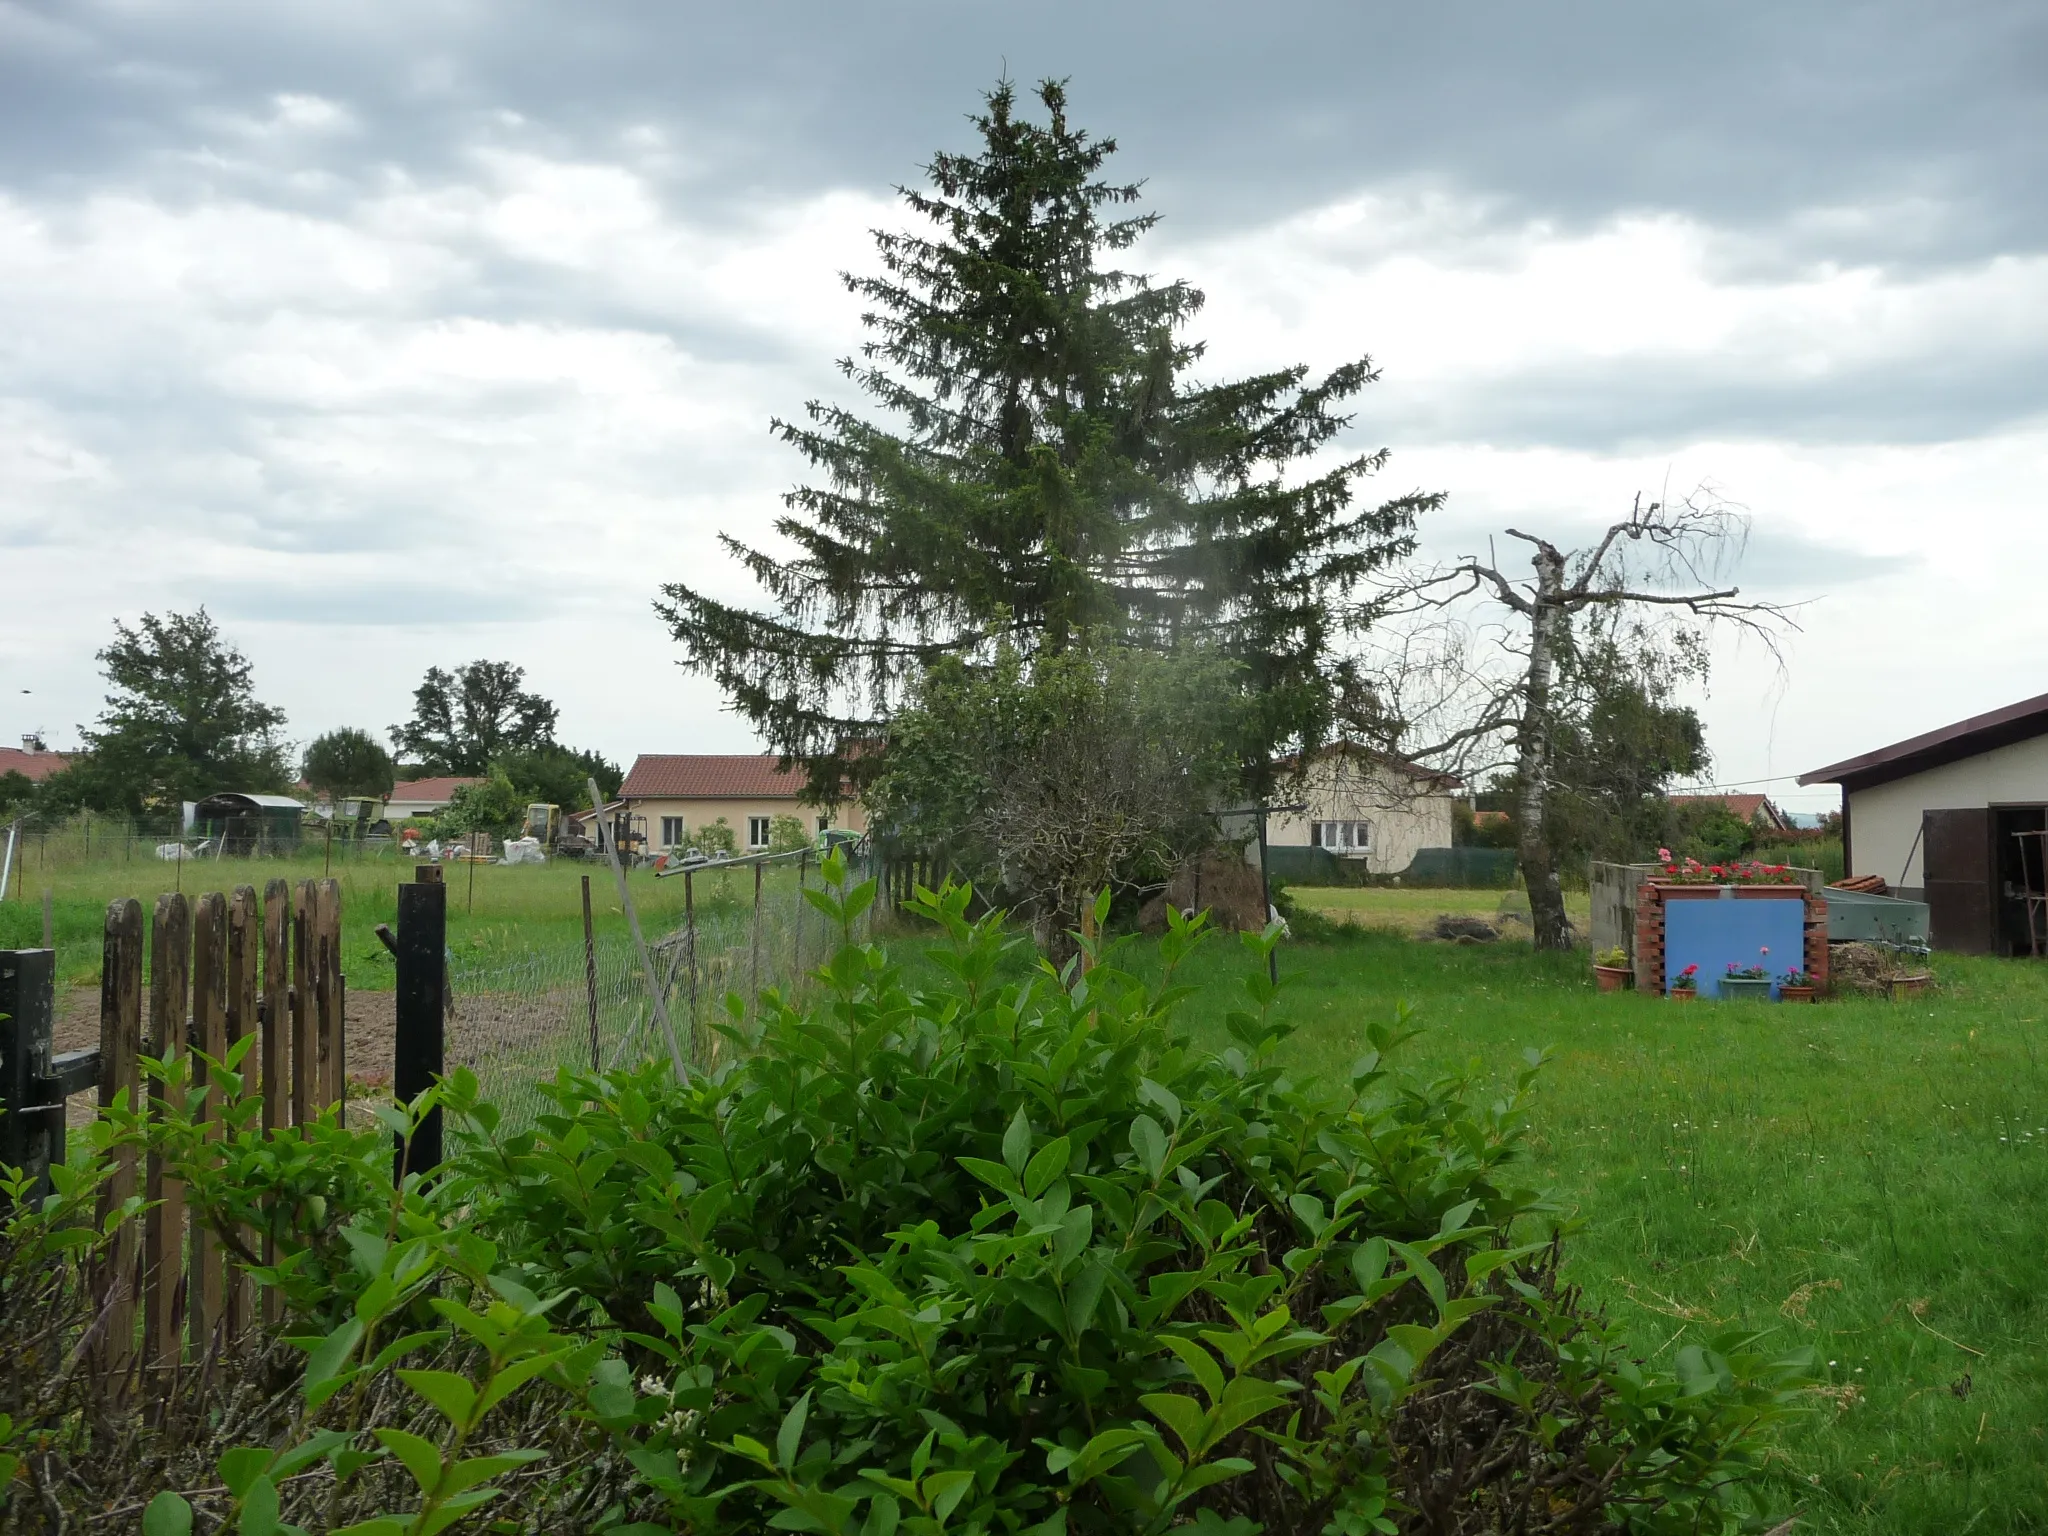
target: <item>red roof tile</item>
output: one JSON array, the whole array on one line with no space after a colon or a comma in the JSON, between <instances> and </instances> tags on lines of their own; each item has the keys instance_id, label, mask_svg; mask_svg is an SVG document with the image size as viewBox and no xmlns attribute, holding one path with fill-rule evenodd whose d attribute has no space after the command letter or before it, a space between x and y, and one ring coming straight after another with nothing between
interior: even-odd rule
<instances>
[{"instance_id":1,"label":"red roof tile","mask_svg":"<svg viewBox=\"0 0 2048 1536\"><path fill-rule=\"evenodd\" d=\"M0 776L15 771L34 781L39 782L68 767L71 759L66 754L49 751L30 752L18 748L0 747Z\"/></svg>"},{"instance_id":2,"label":"red roof tile","mask_svg":"<svg viewBox=\"0 0 2048 1536\"><path fill-rule=\"evenodd\" d=\"M1725 795L1673 795L1669 797L1670 803L1677 806L1700 805L1719 805L1738 819L1754 825L1762 814L1773 826L1784 826L1783 817L1764 794L1729 794Z\"/></svg>"},{"instance_id":3,"label":"red roof tile","mask_svg":"<svg viewBox=\"0 0 2048 1536\"><path fill-rule=\"evenodd\" d=\"M807 782L801 770L779 770L775 754L696 755L644 754L637 756L620 789L622 799L678 798L683 799L722 799L733 798L798 800Z\"/></svg>"},{"instance_id":4,"label":"red roof tile","mask_svg":"<svg viewBox=\"0 0 2048 1536\"><path fill-rule=\"evenodd\" d=\"M407 802L413 801L446 803L458 787L484 782L479 776L442 776L396 782L388 799Z\"/></svg>"}]
</instances>

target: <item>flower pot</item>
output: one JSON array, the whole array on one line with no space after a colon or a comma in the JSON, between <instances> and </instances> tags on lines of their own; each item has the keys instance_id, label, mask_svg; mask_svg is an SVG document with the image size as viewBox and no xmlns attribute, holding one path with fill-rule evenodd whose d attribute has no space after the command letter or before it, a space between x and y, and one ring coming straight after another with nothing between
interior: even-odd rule
<instances>
[{"instance_id":1,"label":"flower pot","mask_svg":"<svg viewBox=\"0 0 2048 1536\"><path fill-rule=\"evenodd\" d=\"M1668 994L1669 999L1674 1002L1690 1003L1696 1000L1698 995L1697 990L1693 988L1686 988L1682 989L1674 988Z\"/></svg>"},{"instance_id":2,"label":"flower pot","mask_svg":"<svg viewBox=\"0 0 2048 1536\"><path fill-rule=\"evenodd\" d=\"M1631 968L1595 965L1593 969L1599 991L1604 992L1615 992L1623 989L1630 984L1633 974Z\"/></svg>"},{"instance_id":3,"label":"flower pot","mask_svg":"<svg viewBox=\"0 0 2048 1536\"><path fill-rule=\"evenodd\" d=\"M1784 1003L1812 1003L1816 994L1816 988L1809 986L1799 986L1785 985L1780 988L1780 1001Z\"/></svg>"},{"instance_id":4,"label":"flower pot","mask_svg":"<svg viewBox=\"0 0 2048 1536\"><path fill-rule=\"evenodd\" d=\"M1888 996L1895 999L1902 996L1916 995L1926 991L1931 987L1933 977L1928 973L1920 973L1912 975L1887 977L1883 980Z\"/></svg>"},{"instance_id":5,"label":"flower pot","mask_svg":"<svg viewBox=\"0 0 2048 1536\"><path fill-rule=\"evenodd\" d=\"M1719 996L1724 1001L1768 1001L1772 982L1768 977L1746 978L1724 976L1718 980Z\"/></svg>"}]
</instances>

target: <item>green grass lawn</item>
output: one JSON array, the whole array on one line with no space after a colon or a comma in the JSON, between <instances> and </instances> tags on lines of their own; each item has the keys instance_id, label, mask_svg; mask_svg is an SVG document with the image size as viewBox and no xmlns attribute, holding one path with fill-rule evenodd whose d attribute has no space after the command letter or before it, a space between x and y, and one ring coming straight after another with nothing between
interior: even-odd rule
<instances>
[{"instance_id":1,"label":"green grass lawn","mask_svg":"<svg viewBox=\"0 0 2048 1536\"><path fill-rule=\"evenodd\" d=\"M1509 925L1507 932L1527 938L1527 899L1520 890L1395 887L1328 887L1292 886L1288 891L1295 903L1335 921L1371 928L1388 928L1411 934L1426 931L1440 914L1492 919L1505 912L1519 913L1525 921L1524 926ZM1584 934L1591 906L1585 892L1566 892L1566 908L1571 920Z\"/></svg>"},{"instance_id":2,"label":"green grass lawn","mask_svg":"<svg viewBox=\"0 0 2048 1536\"><path fill-rule=\"evenodd\" d=\"M1302 1072L1342 1076L1361 1048L1363 1022L1410 1004L1421 1035L1403 1050L1410 1070L1506 1079L1530 1047L1552 1051L1533 1111L1533 1150L1542 1172L1583 1226L1569 1246L1568 1273L1658 1357L1726 1326L1771 1330L1786 1347L1812 1346L1827 1386L1809 1423L1786 1440L1781 1464L1792 1480L1777 1513L1800 1515L1800 1530L1871 1533L2048 1531L2048 988L2048 970L2022 962L1939 958L1940 991L1911 1005L1849 1001L1802 1007L1670 1003L1647 996L1596 994L1583 956L1537 956L1525 945L1429 945L1370 930L1338 942L1283 949L1281 1015L1298 1027L1286 1050ZM1244 958L1222 942L1192 964L1198 1034L1219 1043Z\"/></svg>"},{"instance_id":3,"label":"green grass lawn","mask_svg":"<svg viewBox=\"0 0 2048 1536\"><path fill-rule=\"evenodd\" d=\"M1800 1516L1799 1530L1868 1533L2048 1533L2048 970L2027 963L1938 958L1940 991L1909 1004L1844 1001L1809 1007L1692 1004L1594 992L1584 956L1537 956L1522 942L1477 946L1416 943L1403 935L1445 912L1494 912L1504 892L1381 889L1294 893L1304 906L1341 913L1360 927L1335 941L1284 946L1280 1014L1298 1028L1285 1050L1302 1074L1342 1076L1361 1047L1363 1023L1409 1005L1421 1034L1402 1052L1409 1070L1506 1080L1530 1047L1553 1052L1533 1105L1532 1148L1542 1175L1580 1224L1568 1250L1568 1274L1662 1360L1689 1340L1732 1326L1771 1330L1786 1348L1813 1347L1826 1383L1809 1421L1783 1442L1777 1514ZM485 956L580 940L579 875L591 872L599 927L617 933L625 925L604 866L479 867L472 915L465 867L450 867L451 942ZM136 865L56 874L60 968L71 983L93 979L106 900L170 887L173 867ZM389 987L390 969L369 928L392 917L403 866L341 866L351 989ZM1189 964L1189 1022L1218 1045L1246 963L1233 941L1218 940ZM41 885L31 869L21 899L0 903L0 948L38 941ZM682 881L630 877L650 934L680 918ZM228 880L319 874L318 860L229 866ZM751 896L750 874L700 878L698 900ZM187 891L214 885L195 864L181 876ZM917 939L892 941L914 958Z\"/></svg>"},{"instance_id":4,"label":"green grass lawn","mask_svg":"<svg viewBox=\"0 0 2048 1536\"><path fill-rule=\"evenodd\" d=\"M43 892L50 891L61 985L96 984L107 904L132 895L144 902L145 922L157 894L179 888L189 895L251 883L260 893L270 879L320 878L327 870L318 851L301 857L167 863L143 860L26 868L0 908L0 949L41 944ZM600 939L628 931L608 863L555 861L543 866L446 865L450 946L476 959L511 958L537 947L579 947L582 934L580 877L591 878L594 931ZM414 879L413 862L393 854L380 859L336 860L330 870L343 889L344 970L352 989L387 990L394 984L391 960L373 933L376 923L396 923L396 886ZM641 869L627 875L645 933L650 940L681 923L685 901L684 880ZM696 875L696 902L752 901L751 868ZM794 882L788 866L770 866L764 879L782 887Z\"/></svg>"}]
</instances>

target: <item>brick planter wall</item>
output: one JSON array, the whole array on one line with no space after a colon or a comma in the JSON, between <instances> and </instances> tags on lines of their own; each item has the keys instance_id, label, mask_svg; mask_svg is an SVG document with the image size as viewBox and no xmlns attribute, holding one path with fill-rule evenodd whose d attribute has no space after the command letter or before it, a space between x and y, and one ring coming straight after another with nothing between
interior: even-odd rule
<instances>
[{"instance_id":1,"label":"brick planter wall","mask_svg":"<svg viewBox=\"0 0 2048 1536\"><path fill-rule=\"evenodd\" d=\"M1682 884L1648 881L1639 888L1636 912L1635 978L1637 990L1663 995L1665 991L1665 904L1671 900L1721 899L1721 891L1731 889L1738 900L1804 900L1805 911L1803 927L1803 968L1821 992L1829 987L1827 906L1825 895L1796 886L1733 886Z\"/></svg>"}]
</instances>

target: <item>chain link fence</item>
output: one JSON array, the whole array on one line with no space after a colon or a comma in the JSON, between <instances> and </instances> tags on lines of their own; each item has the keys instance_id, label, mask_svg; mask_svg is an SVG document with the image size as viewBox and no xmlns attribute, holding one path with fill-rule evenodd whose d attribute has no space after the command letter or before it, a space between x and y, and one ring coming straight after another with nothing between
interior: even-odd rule
<instances>
[{"instance_id":1,"label":"chain link fence","mask_svg":"<svg viewBox=\"0 0 2048 1536\"><path fill-rule=\"evenodd\" d=\"M836 924L802 895L824 885L818 857L808 851L702 865L665 878L682 879L689 887L684 918L672 927L645 935L654 984L631 937L613 934L588 942L531 947L513 959L449 957L452 1017L447 1034L446 1064L469 1068L508 1123L523 1123L548 1103L537 1087L562 1067L605 1070L667 1055L667 1044L653 1002L658 990L686 1061L697 1067L712 1065L732 1048L714 1026L728 1020L728 998L736 996L749 1017L763 993L801 994L807 977L842 940ZM870 877L867 856L847 850L849 888ZM609 889L609 868L592 871L593 888ZM855 941L867 937L873 907L856 926Z\"/></svg>"}]
</instances>

